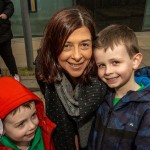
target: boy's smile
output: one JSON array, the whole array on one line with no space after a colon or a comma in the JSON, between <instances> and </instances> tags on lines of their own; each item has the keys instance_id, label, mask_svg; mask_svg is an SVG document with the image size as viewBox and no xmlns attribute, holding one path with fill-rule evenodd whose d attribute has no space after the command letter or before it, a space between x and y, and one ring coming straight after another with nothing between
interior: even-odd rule
<instances>
[{"instance_id":1,"label":"boy's smile","mask_svg":"<svg viewBox=\"0 0 150 150\"><path fill-rule=\"evenodd\" d=\"M108 84L112 84L116 82L116 80L119 76L115 77L110 77L106 78L108 77L104 78L106 79Z\"/></svg>"}]
</instances>

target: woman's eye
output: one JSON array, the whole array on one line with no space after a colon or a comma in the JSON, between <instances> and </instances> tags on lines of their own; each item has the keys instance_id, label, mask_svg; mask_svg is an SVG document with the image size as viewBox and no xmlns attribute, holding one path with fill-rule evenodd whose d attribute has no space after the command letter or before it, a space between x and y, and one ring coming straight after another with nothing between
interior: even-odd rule
<instances>
[{"instance_id":1,"label":"woman's eye","mask_svg":"<svg viewBox=\"0 0 150 150\"><path fill-rule=\"evenodd\" d=\"M81 49L84 50L85 50L92 47L90 43L82 43L81 45Z\"/></svg>"},{"instance_id":2,"label":"woman's eye","mask_svg":"<svg viewBox=\"0 0 150 150\"><path fill-rule=\"evenodd\" d=\"M64 47L66 48L69 47L68 43L67 45L66 43Z\"/></svg>"},{"instance_id":3,"label":"woman's eye","mask_svg":"<svg viewBox=\"0 0 150 150\"><path fill-rule=\"evenodd\" d=\"M71 44L65 44L64 49L62 49L66 51L71 50L72 46Z\"/></svg>"}]
</instances>

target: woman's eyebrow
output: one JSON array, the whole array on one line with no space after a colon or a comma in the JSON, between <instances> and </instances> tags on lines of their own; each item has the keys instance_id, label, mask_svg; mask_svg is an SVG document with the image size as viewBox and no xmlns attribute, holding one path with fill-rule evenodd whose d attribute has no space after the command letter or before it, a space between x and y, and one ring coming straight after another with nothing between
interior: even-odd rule
<instances>
[{"instance_id":1,"label":"woman's eyebrow","mask_svg":"<svg viewBox=\"0 0 150 150\"><path fill-rule=\"evenodd\" d=\"M92 42L92 40L90 39L86 39L81 41L80 40L80 44L82 42ZM64 43L73 43L71 41L67 41Z\"/></svg>"}]
</instances>

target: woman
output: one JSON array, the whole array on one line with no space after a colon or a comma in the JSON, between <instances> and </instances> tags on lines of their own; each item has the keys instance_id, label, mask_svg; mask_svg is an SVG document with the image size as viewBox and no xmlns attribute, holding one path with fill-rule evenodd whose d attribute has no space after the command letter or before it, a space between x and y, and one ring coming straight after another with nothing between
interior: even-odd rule
<instances>
[{"instance_id":1,"label":"woman","mask_svg":"<svg viewBox=\"0 0 150 150\"><path fill-rule=\"evenodd\" d=\"M92 55L92 42L95 38L95 26L91 16L86 10L80 7L76 7L74 8L67 8L59 11L55 13L49 21L45 30L44 36L39 54L36 60L36 76L42 92L45 98L46 110L47 115L53 122L57 124L56 130L54 132L54 143L57 150L74 150L79 148L83 149L86 147L89 134L92 123L97 109L102 100L106 90L106 86L94 75L94 63Z\"/></svg>"}]
</instances>

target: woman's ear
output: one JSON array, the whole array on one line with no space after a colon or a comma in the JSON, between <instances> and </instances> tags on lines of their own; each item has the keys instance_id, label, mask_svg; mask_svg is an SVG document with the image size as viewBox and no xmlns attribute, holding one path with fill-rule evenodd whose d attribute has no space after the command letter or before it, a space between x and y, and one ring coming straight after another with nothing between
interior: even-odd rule
<instances>
[{"instance_id":1,"label":"woman's ear","mask_svg":"<svg viewBox=\"0 0 150 150\"><path fill-rule=\"evenodd\" d=\"M134 55L133 58L133 68L134 70L138 69L139 65L140 65L143 58L143 57L142 53L138 53Z\"/></svg>"}]
</instances>

